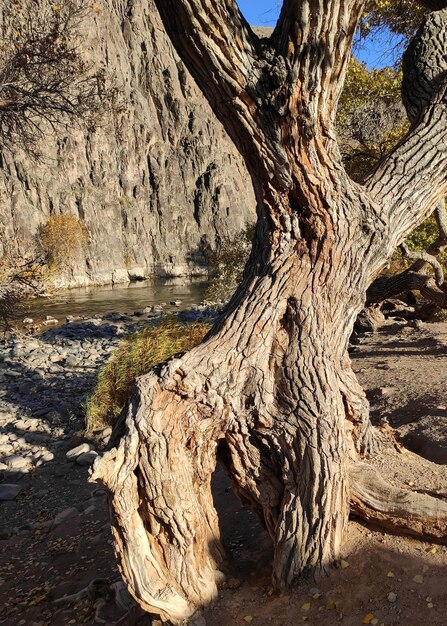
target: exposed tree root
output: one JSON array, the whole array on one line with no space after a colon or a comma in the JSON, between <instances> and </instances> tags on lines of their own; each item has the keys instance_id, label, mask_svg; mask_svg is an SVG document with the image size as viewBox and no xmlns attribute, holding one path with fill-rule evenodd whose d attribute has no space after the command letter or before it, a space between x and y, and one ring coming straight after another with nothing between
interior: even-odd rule
<instances>
[{"instance_id":1,"label":"exposed tree root","mask_svg":"<svg viewBox=\"0 0 447 626\"><path fill-rule=\"evenodd\" d=\"M434 540L447 544L447 501L434 496L404 489L393 485L385 480L374 467L365 463L355 463L350 466L351 490L351 512L363 518L368 521L372 521L387 529L427 540Z\"/></svg>"}]
</instances>

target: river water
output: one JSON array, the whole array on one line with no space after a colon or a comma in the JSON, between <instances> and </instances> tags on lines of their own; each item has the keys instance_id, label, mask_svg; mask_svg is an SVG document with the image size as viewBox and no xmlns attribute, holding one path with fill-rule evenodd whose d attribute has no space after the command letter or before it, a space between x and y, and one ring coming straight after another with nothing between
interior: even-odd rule
<instances>
[{"instance_id":1,"label":"river water","mask_svg":"<svg viewBox=\"0 0 447 626\"><path fill-rule=\"evenodd\" d=\"M130 313L154 304L167 304L167 310L171 309L170 301L181 301L181 309L189 307L193 304L199 304L205 297L207 282L202 279L169 278L171 279L154 278L149 280L118 285L96 286L59 291L52 298L38 298L30 302L25 313L21 313L22 317L28 316L36 320L43 319L47 316L52 316L61 321L65 321L66 315L83 316L88 315L103 314L113 311L118 311L124 313Z\"/></svg>"}]
</instances>

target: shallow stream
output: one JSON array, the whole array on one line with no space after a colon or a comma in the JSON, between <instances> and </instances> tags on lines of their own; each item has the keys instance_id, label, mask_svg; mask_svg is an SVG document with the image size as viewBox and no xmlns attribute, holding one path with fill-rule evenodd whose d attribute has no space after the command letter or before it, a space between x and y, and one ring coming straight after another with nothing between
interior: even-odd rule
<instances>
[{"instance_id":1,"label":"shallow stream","mask_svg":"<svg viewBox=\"0 0 447 626\"><path fill-rule=\"evenodd\" d=\"M62 322L67 315L80 316L103 314L114 311L130 314L137 310L156 304L166 304L169 311L171 301L181 301L180 309L187 308L194 304L199 304L205 297L207 282L202 279L198 280L181 278L173 278L167 279L155 278L149 280L111 286L94 286L60 291L52 298L38 298L30 302L25 312L21 313L21 317L30 317L37 321L51 315Z\"/></svg>"}]
</instances>

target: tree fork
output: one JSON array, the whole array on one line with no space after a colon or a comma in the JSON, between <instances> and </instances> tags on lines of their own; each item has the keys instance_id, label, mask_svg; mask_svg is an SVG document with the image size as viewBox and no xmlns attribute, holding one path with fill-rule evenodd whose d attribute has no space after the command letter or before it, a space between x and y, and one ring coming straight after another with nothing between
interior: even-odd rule
<instances>
[{"instance_id":1,"label":"tree fork","mask_svg":"<svg viewBox=\"0 0 447 626\"><path fill-rule=\"evenodd\" d=\"M126 413L123 434L117 445L94 464L93 477L109 489L116 550L124 578L140 606L178 624L216 597L222 553L209 482L219 456L228 470L236 492L257 511L274 541L273 581L282 588L310 569L327 567L338 557L352 499L356 512L388 524L398 516L400 529L418 510L421 537L433 528L441 541L447 536L445 505L435 498L397 509L403 493L375 478L369 492L362 475L373 476L359 461L383 445L383 437L369 423L367 401L353 374L346 349L355 319L363 306L366 290L394 249L447 192L447 119L445 46L447 34L447 11L429 15L406 57L413 74L406 84L416 90L407 98L414 117L413 129L361 186L350 180L343 167L335 138L334 114L350 52L352 38L365 2L353 0L285 0L277 26L269 41L258 40L230 0L158 0L157 5L173 42L244 157L255 184L259 214L253 250L240 287L202 344L141 378ZM438 63L426 75L427 55Z\"/></svg>"}]
</instances>

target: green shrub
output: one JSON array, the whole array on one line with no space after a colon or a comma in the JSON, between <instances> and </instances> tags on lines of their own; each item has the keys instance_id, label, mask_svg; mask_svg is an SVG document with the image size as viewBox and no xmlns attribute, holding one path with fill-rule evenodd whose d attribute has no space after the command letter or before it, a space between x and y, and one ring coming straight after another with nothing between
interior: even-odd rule
<instances>
[{"instance_id":1,"label":"green shrub","mask_svg":"<svg viewBox=\"0 0 447 626\"><path fill-rule=\"evenodd\" d=\"M164 361L177 353L189 350L199 344L211 326L207 323L201 323L183 324L173 319L168 319L160 324L150 327L123 340L108 362L100 370L96 386L87 403L86 417L87 429L90 431L113 424L123 408L132 395L137 377L149 372L153 366Z\"/></svg>"}]
</instances>

